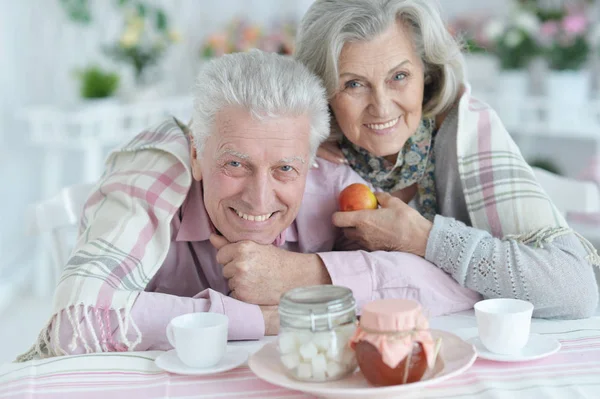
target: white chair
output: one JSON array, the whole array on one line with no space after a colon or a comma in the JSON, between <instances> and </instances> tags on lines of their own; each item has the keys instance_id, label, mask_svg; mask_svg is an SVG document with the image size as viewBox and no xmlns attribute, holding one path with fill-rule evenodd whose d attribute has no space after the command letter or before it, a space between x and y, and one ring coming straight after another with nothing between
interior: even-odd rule
<instances>
[{"instance_id":1,"label":"white chair","mask_svg":"<svg viewBox=\"0 0 600 399\"><path fill-rule=\"evenodd\" d=\"M61 189L58 194L48 199L41 201L30 206L27 228L29 233L42 235L43 249L40 253L36 263L34 278L34 293L39 296L49 296L56 285L72 249L77 229L78 222L85 202L94 186L90 184L77 184ZM47 254L50 249L50 260Z\"/></svg>"},{"instance_id":2,"label":"white chair","mask_svg":"<svg viewBox=\"0 0 600 399\"><path fill-rule=\"evenodd\" d=\"M592 224L586 224L569 218L569 214L600 214L600 187L596 182L588 181L578 180L554 174L545 170L533 167L533 169L537 180L544 190L549 195L553 202L561 213L568 221L569 225L589 240L596 248L600 250L600 229L596 226Z\"/></svg>"},{"instance_id":3,"label":"white chair","mask_svg":"<svg viewBox=\"0 0 600 399\"><path fill-rule=\"evenodd\" d=\"M170 116L174 116L182 120L190 120L193 102L190 96L186 96L162 97L153 101L148 100L124 103L114 99L90 104L82 103L67 107L48 105L29 107L22 111L22 118L27 121L30 127L30 140L32 144L43 149L45 158L41 186L43 198L49 197L60 189L62 179L66 171L64 163L65 151L83 154L80 174L76 178L83 182L95 182L101 175L104 168L104 159L108 150L125 142L148 127L160 122Z\"/></svg>"},{"instance_id":4,"label":"white chair","mask_svg":"<svg viewBox=\"0 0 600 399\"><path fill-rule=\"evenodd\" d=\"M555 174L539 168L534 167L533 171L538 182L550 197L560 212L565 216L570 212L585 213L593 213L600 212L600 188L595 182L577 180Z\"/></svg>"},{"instance_id":5,"label":"white chair","mask_svg":"<svg viewBox=\"0 0 600 399\"><path fill-rule=\"evenodd\" d=\"M561 213L566 217L570 227L586 238L596 249L600 251L600 228L592 224L584 223L568 219L568 213L600 213L600 188L598 184L594 182L577 180L554 174L545 170L537 168L533 168L536 178L538 182L550 197ZM600 268L594 268L597 282L600 288Z\"/></svg>"}]
</instances>

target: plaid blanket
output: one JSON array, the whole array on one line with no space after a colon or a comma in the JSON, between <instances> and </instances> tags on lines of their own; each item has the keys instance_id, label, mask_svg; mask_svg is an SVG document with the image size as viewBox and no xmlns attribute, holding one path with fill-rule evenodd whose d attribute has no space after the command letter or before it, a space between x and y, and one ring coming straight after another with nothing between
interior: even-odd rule
<instances>
[{"instance_id":1,"label":"plaid blanket","mask_svg":"<svg viewBox=\"0 0 600 399\"><path fill-rule=\"evenodd\" d=\"M468 89L460 99L458 113L457 158L466 204L473 227L490 232L496 238L513 239L527 244L531 243L539 247L561 235L573 233L564 218L538 183L531 168L523 158L518 148L506 130L496 112L486 104L472 97ZM588 259L592 264L600 265L600 258L591 244L575 232L590 255Z\"/></svg>"},{"instance_id":2,"label":"plaid blanket","mask_svg":"<svg viewBox=\"0 0 600 399\"><path fill-rule=\"evenodd\" d=\"M16 360L25 361L37 355L43 357L63 355L65 351L59 344L61 318L67 317L74 331L71 350L82 344L88 353L132 349L141 341L141 334L130 315L130 311L139 293L144 290L165 259L171 242L170 221L185 199L192 180L190 166L188 138L173 118L138 135L123 147L112 152L106 162L106 170L87 201L82 215L78 240L59 281L54 298L53 309L54 315L40 334L33 348ZM112 336L109 315L110 310L119 312L120 337L116 343ZM129 331L135 332L136 339L131 341L126 337ZM91 318L85 310L91 310Z\"/></svg>"}]
</instances>

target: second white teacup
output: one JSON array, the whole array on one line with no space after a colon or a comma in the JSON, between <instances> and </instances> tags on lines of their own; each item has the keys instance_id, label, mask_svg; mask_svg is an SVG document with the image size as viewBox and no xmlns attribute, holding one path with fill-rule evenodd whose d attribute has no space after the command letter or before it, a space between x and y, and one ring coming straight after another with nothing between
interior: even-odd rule
<instances>
[{"instance_id":1,"label":"second white teacup","mask_svg":"<svg viewBox=\"0 0 600 399\"><path fill-rule=\"evenodd\" d=\"M224 314L205 312L194 313L186 314L173 318L167 327L166 333L168 340L175 349L178 357L185 364L190 367L199 368L205 368L215 366L224 356L226 351L228 334L228 317Z\"/></svg>"},{"instance_id":2,"label":"second white teacup","mask_svg":"<svg viewBox=\"0 0 600 399\"><path fill-rule=\"evenodd\" d=\"M498 298L480 301L474 305L480 341L490 351L495 353L508 355L518 353L527 343L529 338L532 313L534 307L532 303L523 300Z\"/></svg>"}]
</instances>

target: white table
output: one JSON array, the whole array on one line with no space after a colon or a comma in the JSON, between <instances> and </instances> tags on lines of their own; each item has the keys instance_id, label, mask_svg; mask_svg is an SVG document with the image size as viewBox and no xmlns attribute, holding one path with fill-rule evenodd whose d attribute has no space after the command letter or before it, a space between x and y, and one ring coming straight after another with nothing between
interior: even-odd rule
<instances>
[{"instance_id":1,"label":"white table","mask_svg":"<svg viewBox=\"0 0 600 399\"><path fill-rule=\"evenodd\" d=\"M154 360L162 352L129 352L82 355L31 361L23 364L7 364L0 366L0 398L22 398L26 397L47 398L145 398L160 397L181 398L185 397L204 398L312 398L312 396L278 387L260 380L245 366L222 374L205 377L192 377L175 375L164 372L155 366ZM600 313L595 317L584 320L571 321L533 320L532 332L554 336L564 344L560 352L545 359L524 363L499 363L478 359L472 367L464 373L449 380L420 391L418 395L423 398L600 398ZM473 333L475 322L473 310L431 319L432 328L447 330L465 338ZM255 352L267 342L272 341L272 337L256 342L237 342L230 345L244 346L251 352Z\"/></svg>"}]
</instances>

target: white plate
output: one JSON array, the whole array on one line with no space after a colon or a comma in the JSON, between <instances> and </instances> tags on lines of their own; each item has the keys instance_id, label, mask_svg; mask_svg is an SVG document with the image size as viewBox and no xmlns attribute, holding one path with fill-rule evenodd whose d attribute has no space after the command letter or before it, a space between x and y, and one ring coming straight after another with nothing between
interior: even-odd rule
<instances>
[{"instance_id":1,"label":"white plate","mask_svg":"<svg viewBox=\"0 0 600 399\"><path fill-rule=\"evenodd\" d=\"M223 358L217 365L207 368L195 368L185 365L178 357L174 349L159 355L155 360L155 364L160 368L166 371L176 374L200 376L219 373L233 369L245 363L248 358L248 352L244 349L237 347L229 347L228 345L226 353Z\"/></svg>"},{"instance_id":2,"label":"white plate","mask_svg":"<svg viewBox=\"0 0 600 399\"><path fill-rule=\"evenodd\" d=\"M559 341L553 338L536 334L531 334L528 341L527 345L518 353L510 355L506 355L494 353L486 349L478 336L469 339L468 342L474 345L480 358L490 360L502 362L520 362L536 360L549 356L559 351L561 347L561 345Z\"/></svg>"},{"instance_id":3,"label":"white plate","mask_svg":"<svg viewBox=\"0 0 600 399\"><path fill-rule=\"evenodd\" d=\"M359 370L346 378L336 381L311 383L299 381L287 376L281 363L276 344L272 343L267 344L260 350L250 357L248 363L251 370L260 378L270 383L290 389L301 391L327 398L367 398L371 399L398 398L401 394L428 386L458 375L468 369L476 359L476 352L474 347L453 334L438 330L432 330L433 339L442 338L441 350L433 370L428 371L421 381L409 384L383 387L374 387L369 384Z\"/></svg>"}]
</instances>

